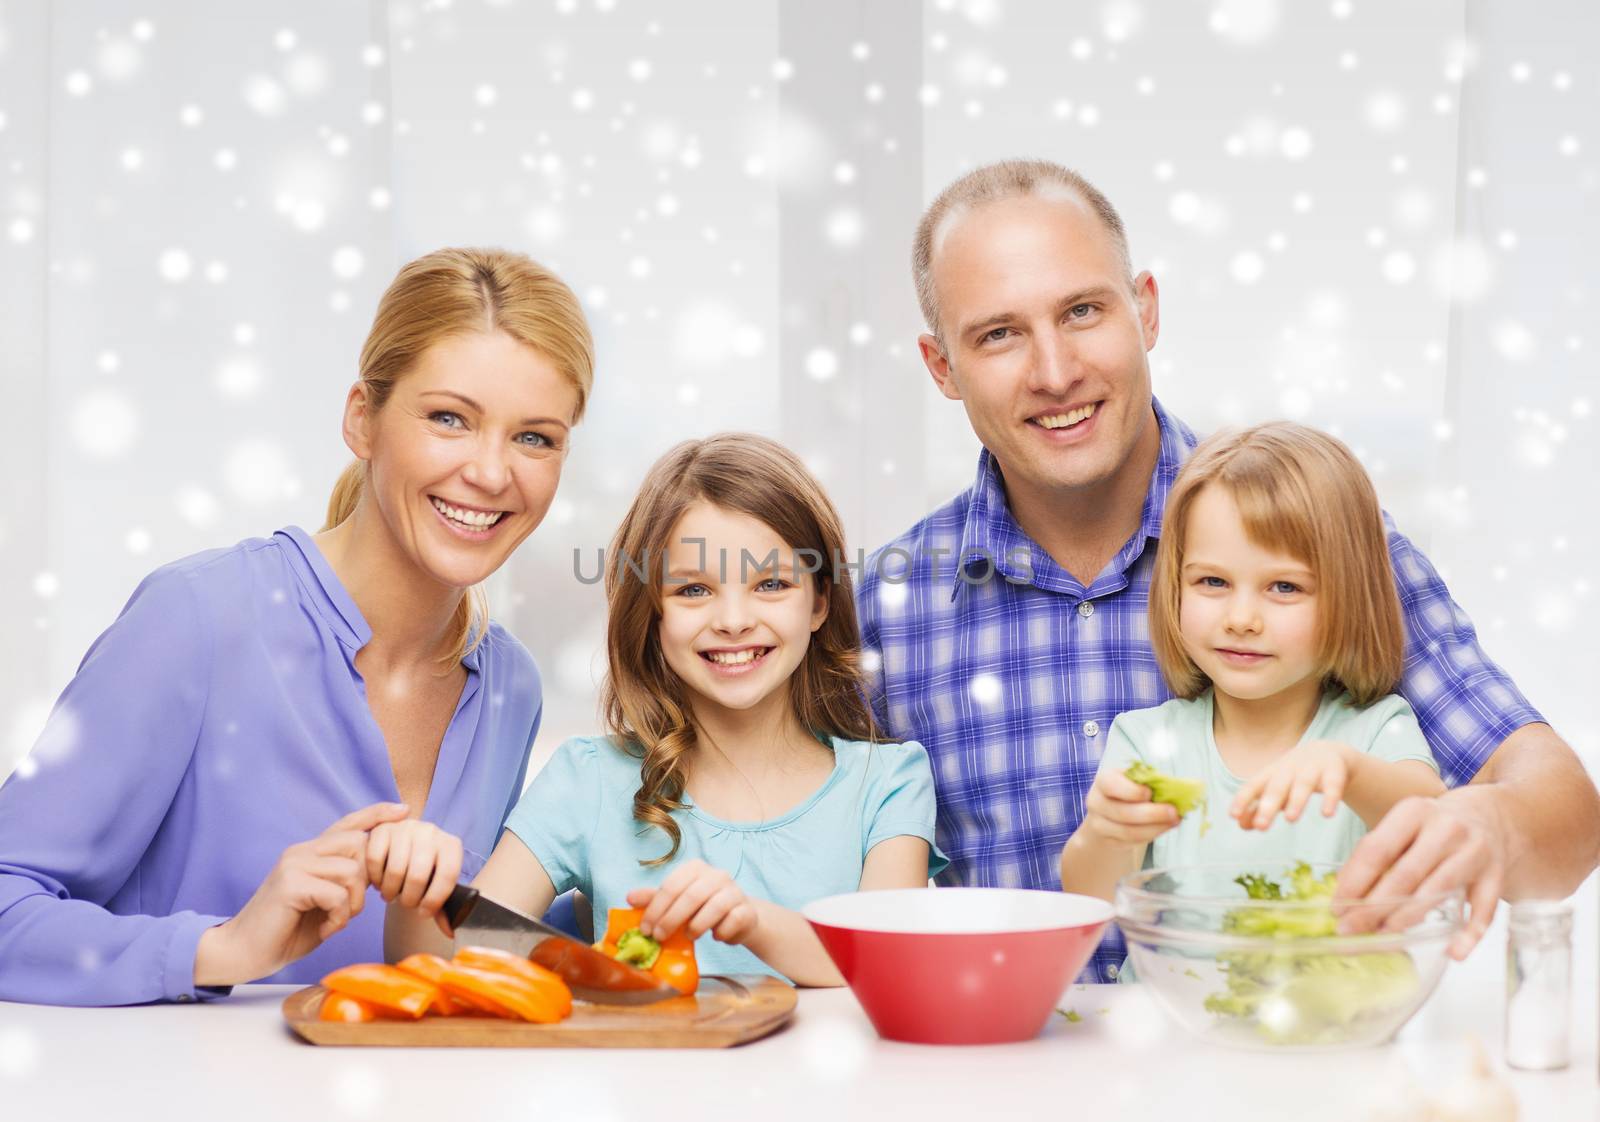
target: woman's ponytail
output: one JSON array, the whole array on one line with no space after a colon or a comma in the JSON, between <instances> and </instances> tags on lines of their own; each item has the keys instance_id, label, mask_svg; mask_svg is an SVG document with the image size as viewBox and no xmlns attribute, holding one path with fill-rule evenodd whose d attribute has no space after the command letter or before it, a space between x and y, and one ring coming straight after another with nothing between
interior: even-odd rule
<instances>
[{"instance_id":1,"label":"woman's ponytail","mask_svg":"<svg viewBox=\"0 0 1600 1122\"><path fill-rule=\"evenodd\" d=\"M319 532L325 532L339 525L354 512L363 490L366 473L365 461L356 460L346 467L338 478L330 496L325 523Z\"/></svg>"}]
</instances>

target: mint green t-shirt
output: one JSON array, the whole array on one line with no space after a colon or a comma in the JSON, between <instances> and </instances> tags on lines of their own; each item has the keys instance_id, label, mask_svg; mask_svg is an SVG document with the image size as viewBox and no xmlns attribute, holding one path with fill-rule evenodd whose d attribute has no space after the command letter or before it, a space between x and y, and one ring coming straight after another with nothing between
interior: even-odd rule
<instances>
[{"instance_id":1,"label":"mint green t-shirt","mask_svg":"<svg viewBox=\"0 0 1600 1122\"><path fill-rule=\"evenodd\" d=\"M1222 760L1213 736L1213 693L1210 689L1192 700L1173 699L1157 707L1123 712L1113 723L1099 768L1122 770L1138 759L1174 776L1203 779L1206 788L1207 808L1185 815L1178 826L1152 841L1145 860L1145 868L1198 863L1238 863L1242 871L1256 864L1274 865L1286 860L1342 864L1368 828L1343 801L1332 817L1323 816L1321 795L1312 795L1297 822L1288 822L1280 815L1266 831L1243 830L1227 811L1246 780L1232 773ZM1366 707L1355 706L1346 692L1326 693L1299 744L1318 739L1342 742L1363 753L1391 762L1416 760L1438 770L1410 705L1399 695L1389 695ZM1202 837L1202 822L1208 818L1209 828Z\"/></svg>"},{"instance_id":2,"label":"mint green t-shirt","mask_svg":"<svg viewBox=\"0 0 1600 1122\"><path fill-rule=\"evenodd\" d=\"M930 843L929 877L941 871L949 862L934 845L935 803L931 766L925 749L917 742L871 744L832 738L834 769L814 794L777 818L753 822L730 822L713 817L692 804L672 814L683 835L673 862L650 867L639 862L664 855L671 842L663 830L632 818L632 800L640 784L640 761L605 736L566 740L529 785L505 825L538 858L559 893L576 887L592 902L596 927L603 930L609 908L627 907L626 896L635 887L657 887L680 863L697 858L730 874L745 894L796 910L815 899L858 890L866 854L881 841L903 835L919 837ZM761 973L782 976L744 947L717 942L708 931L696 943L696 957L703 974Z\"/></svg>"}]
</instances>

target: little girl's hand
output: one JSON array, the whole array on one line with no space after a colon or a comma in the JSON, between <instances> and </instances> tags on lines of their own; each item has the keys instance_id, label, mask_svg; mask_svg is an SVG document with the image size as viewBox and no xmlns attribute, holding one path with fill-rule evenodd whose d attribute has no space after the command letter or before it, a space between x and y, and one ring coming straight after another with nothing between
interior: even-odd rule
<instances>
[{"instance_id":1,"label":"little girl's hand","mask_svg":"<svg viewBox=\"0 0 1600 1122\"><path fill-rule=\"evenodd\" d=\"M463 846L458 838L421 819L408 818L401 821L381 824L370 831L365 855L369 882L377 888L385 901L397 901L401 906L418 909L425 915L436 915L459 880L463 857Z\"/></svg>"},{"instance_id":2,"label":"little girl's hand","mask_svg":"<svg viewBox=\"0 0 1600 1122\"><path fill-rule=\"evenodd\" d=\"M1310 741L1296 747L1248 781L1234 799L1229 811L1243 829L1267 830L1281 810L1286 821L1297 822L1313 792L1322 794L1322 815L1329 818L1335 813L1360 756L1352 747L1332 741Z\"/></svg>"},{"instance_id":3,"label":"little girl's hand","mask_svg":"<svg viewBox=\"0 0 1600 1122\"><path fill-rule=\"evenodd\" d=\"M759 926L756 908L728 873L697 859L685 862L666 877L659 888L637 888L627 895L629 906L645 909L640 924L643 933L659 940L668 938L682 927L692 940L709 930L718 941L729 943L745 943Z\"/></svg>"},{"instance_id":4,"label":"little girl's hand","mask_svg":"<svg viewBox=\"0 0 1600 1122\"><path fill-rule=\"evenodd\" d=\"M1168 804L1152 802L1150 789L1129 779L1119 770L1102 770L1096 777L1086 798L1085 826L1102 839L1126 845L1143 846L1177 826L1181 817L1176 808Z\"/></svg>"}]
</instances>

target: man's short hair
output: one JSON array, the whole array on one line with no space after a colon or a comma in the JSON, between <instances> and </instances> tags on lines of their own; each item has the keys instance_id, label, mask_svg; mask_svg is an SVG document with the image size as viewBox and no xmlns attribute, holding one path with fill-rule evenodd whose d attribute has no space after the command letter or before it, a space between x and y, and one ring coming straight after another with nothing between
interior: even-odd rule
<instances>
[{"instance_id":1,"label":"man's short hair","mask_svg":"<svg viewBox=\"0 0 1600 1122\"><path fill-rule=\"evenodd\" d=\"M965 174L945 188L926 209L915 230L912 263L918 300L928 328L943 342L932 270L935 247L957 217L981 205L1019 196L1071 197L1085 204L1098 216L1111 235L1125 272L1132 279L1131 259L1124 224L1111 202L1092 184L1075 171L1050 161L1013 159L986 165Z\"/></svg>"}]
</instances>

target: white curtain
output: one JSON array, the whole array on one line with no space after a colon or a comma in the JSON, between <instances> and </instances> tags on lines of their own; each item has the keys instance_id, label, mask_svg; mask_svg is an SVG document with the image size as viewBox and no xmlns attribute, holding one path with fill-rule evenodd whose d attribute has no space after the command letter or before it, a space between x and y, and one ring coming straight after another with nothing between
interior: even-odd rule
<instances>
[{"instance_id":1,"label":"white curtain","mask_svg":"<svg viewBox=\"0 0 1600 1122\"><path fill-rule=\"evenodd\" d=\"M444 243L492 243L525 250L557 267L587 303L601 348L596 393L551 516L491 587L497 615L536 652L549 690L541 757L566 735L594 731L603 597L573 578L573 553L604 544L648 463L676 440L732 427L781 437L818 469L846 516L853 546L874 547L970 482L977 446L959 406L937 397L916 356L917 315L906 263L918 209L963 168L1008 155L1049 156L1087 173L1123 210L1138 265L1154 269L1163 290L1163 337L1152 358L1158 395L1197 429L1285 415L1333 429L1359 450L1398 521L1430 552L1498 658L1593 766L1600 754L1591 647L1597 468L1591 386L1595 289L1600 10L1588 0L1289 4L1288 0L1050 2L483 0L218 5L189 0L0 1L0 381L11 422L0 446L0 776L25 754L51 700L144 573L167 560L295 523L314 529L345 453L338 413L376 298L400 262Z\"/></svg>"}]
</instances>

